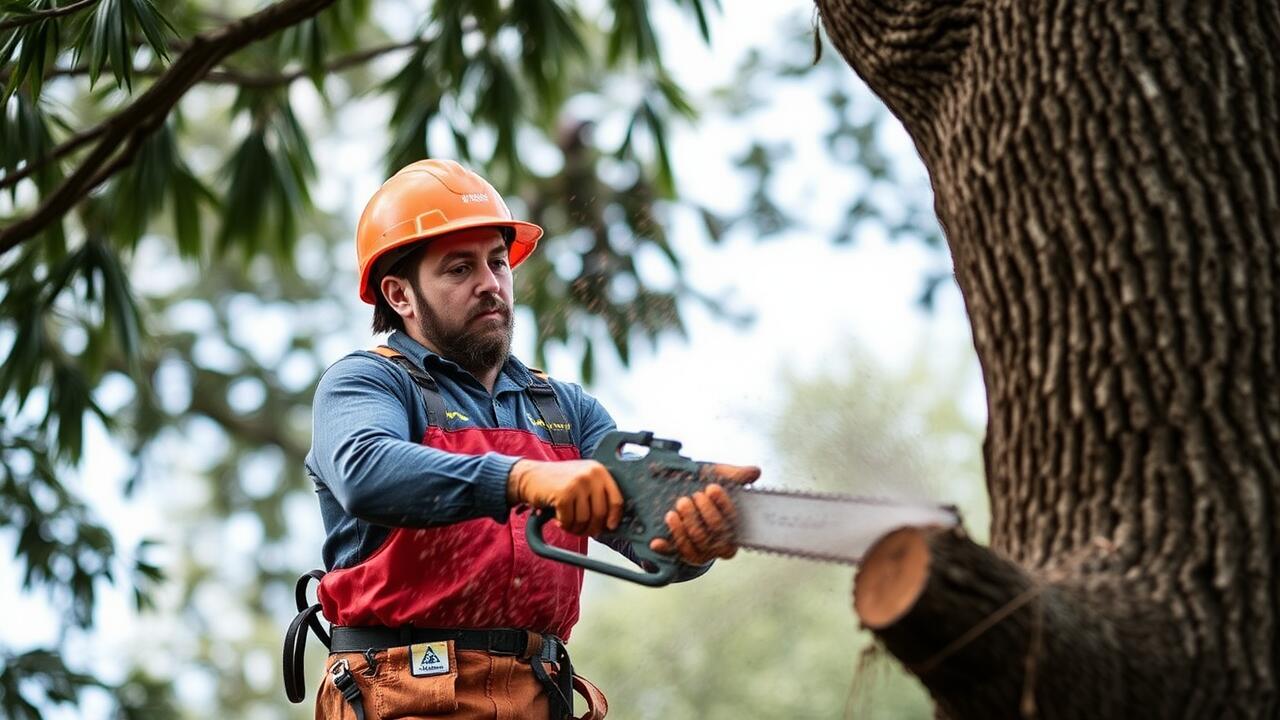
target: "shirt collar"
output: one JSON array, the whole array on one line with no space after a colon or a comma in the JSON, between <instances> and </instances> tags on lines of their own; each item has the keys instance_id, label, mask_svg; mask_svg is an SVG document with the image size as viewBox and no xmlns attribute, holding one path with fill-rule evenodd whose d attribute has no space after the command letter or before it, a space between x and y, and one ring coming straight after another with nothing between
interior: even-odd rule
<instances>
[{"instance_id":1,"label":"shirt collar","mask_svg":"<svg viewBox=\"0 0 1280 720\"><path fill-rule=\"evenodd\" d=\"M387 344L407 357L420 367L426 368L429 363L442 367L452 372L470 374L454 362L430 350L402 331L394 331L387 340ZM528 367L513 355L509 354L495 383L494 391L495 395L505 390L515 390L522 391L533 383L533 377Z\"/></svg>"}]
</instances>

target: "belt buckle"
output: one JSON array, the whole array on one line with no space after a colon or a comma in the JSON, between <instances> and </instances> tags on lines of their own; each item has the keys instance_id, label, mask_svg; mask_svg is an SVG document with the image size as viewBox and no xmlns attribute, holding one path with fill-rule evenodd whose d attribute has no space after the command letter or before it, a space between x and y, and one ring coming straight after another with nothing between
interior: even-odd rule
<instances>
[{"instance_id":1,"label":"belt buckle","mask_svg":"<svg viewBox=\"0 0 1280 720\"><path fill-rule=\"evenodd\" d=\"M559 667L560 661L559 648L562 646L560 640L555 635L549 634L542 634L542 650L540 654L541 659L552 663Z\"/></svg>"},{"instance_id":2,"label":"belt buckle","mask_svg":"<svg viewBox=\"0 0 1280 720\"><path fill-rule=\"evenodd\" d=\"M329 673L335 682L344 675L349 673L349 665L346 658L339 658L329 669Z\"/></svg>"}]
</instances>

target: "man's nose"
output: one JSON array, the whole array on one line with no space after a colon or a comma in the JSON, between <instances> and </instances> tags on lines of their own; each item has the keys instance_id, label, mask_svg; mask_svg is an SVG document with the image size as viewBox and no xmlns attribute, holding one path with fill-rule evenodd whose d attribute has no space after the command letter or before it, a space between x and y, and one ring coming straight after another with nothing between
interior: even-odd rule
<instances>
[{"instance_id":1,"label":"man's nose","mask_svg":"<svg viewBox=\"0 0 1280 720\"><path fill-rule=\"evenodd\" d=\"M485 264L480 271L479 283L477 287L477 294L482 294L489 293L498 294L500 289L500 285L497 274L490 265Z\"/></svg>"}]
</instances>

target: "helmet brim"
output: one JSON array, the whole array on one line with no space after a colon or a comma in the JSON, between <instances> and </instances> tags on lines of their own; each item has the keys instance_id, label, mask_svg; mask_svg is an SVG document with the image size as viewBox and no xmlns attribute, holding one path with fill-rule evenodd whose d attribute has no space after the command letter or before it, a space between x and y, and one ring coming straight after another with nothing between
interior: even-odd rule
<instances>
[{"instance_id":1,"label":"helmet brim","mask_svg":"<svg viewBox=\"0 0 1280 720\"><path fill-rule=\"evenodd\" d=\"M496 217L468 217L434 226L425 232L413 234L388 243L367 261L360 280L360 299L370 305L376 304L377 292L371 284L374 268L378 268L380 259L391 253L405 249L409 246L436 239L454 232L468 229L489 227L510 229L513 233L508 252L508 264L514 269L532 254L543 234L543 229L536 224Z\"/></svg>"}]
</instances>

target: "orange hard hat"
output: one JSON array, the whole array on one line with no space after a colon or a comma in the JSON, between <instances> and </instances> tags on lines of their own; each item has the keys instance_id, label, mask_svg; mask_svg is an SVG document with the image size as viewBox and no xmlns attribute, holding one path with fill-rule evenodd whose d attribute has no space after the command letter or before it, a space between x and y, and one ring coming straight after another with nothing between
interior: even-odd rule
<instances>
[{"instance_id":1,"label":"orange hard hat","mask_svg":"<svg viewBox=\"0 0 1280 720\"><path fill-rule=\"evenodd\" d=\"M425 159L404 167L382 185L369 200L359 220L356 237L361 299L368 304L375 304L376 291L370 284L372 272L379 259L390 251L459 230L480 227L501 228L509 240L509 265L513 268L522 262L535 248L544 231L536 224L513 220L508 207L492 185L472 171L451 160Z\"/></svg>"}]
</instances>

